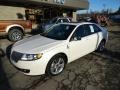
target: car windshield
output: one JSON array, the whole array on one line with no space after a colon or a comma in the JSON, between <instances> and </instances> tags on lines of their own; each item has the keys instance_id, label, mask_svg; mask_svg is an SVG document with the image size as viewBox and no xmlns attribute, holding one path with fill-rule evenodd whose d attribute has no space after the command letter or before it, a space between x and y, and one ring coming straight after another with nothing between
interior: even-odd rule
<instances>
[{"instance_id":1,"label":"car windshield","mask_svg":"<svg viewBox=\"0 0 120 90\"><path fill-rule=\"evenodd\" d=\"M40 35L53 39L60 40L65 40L69 37L70 33L74 30L75 26L75 25L62 24L59 24L55 25L45 32Z\"/></svg>"}]
</instances>

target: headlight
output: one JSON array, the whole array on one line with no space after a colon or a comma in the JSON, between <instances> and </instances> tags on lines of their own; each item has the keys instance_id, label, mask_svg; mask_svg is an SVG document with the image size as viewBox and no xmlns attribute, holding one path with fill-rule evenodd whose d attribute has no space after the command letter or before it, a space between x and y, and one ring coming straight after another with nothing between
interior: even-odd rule
<instances>
[{"instance_id":1,"label":"headlight","mask_svg":"<svg viewBox=\"0 0 120 90\"><path fill-rule=\"evenodd\" d=\"M22 58L20 59L23 60L36 60L41 58L43 54L41 53L39 54L23 54Z\"/></svg>"}]
</instances>

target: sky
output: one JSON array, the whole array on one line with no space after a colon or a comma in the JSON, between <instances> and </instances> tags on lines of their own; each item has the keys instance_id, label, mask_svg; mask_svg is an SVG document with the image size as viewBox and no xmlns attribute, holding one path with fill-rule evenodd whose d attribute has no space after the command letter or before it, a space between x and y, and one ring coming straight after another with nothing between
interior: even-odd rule
<instances>
[{"instance_id":1,"label":"sky","mask_svg":"<svg viewBox=\"0 0 120 90\"><path fill-rule=\"evenodd\" d=\"M93 11L101 11L103 9L111 9L114 13L120 6L120 0L88 0L89 2L89 7L88 12ZM83 13L87 12L87 10L79 10L78 13Z\"/></svg>"}]
</instances>

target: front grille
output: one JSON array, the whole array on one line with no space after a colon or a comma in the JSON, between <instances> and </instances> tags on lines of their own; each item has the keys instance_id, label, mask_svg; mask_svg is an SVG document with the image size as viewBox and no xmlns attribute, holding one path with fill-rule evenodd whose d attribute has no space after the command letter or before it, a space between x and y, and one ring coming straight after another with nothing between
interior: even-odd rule
<instances>
[{"instance_id":1,"label":"front grille","mask_svg":"<svg viewBox=\"0 0 120 90\"><path fill-rule=\"evenodd\" d=\"M15 51L13 51L11 56L12 60L15 60L13 61L17 62L19 62L17 61L21 59L23 54Z\"/></svg>"}]
</instances>

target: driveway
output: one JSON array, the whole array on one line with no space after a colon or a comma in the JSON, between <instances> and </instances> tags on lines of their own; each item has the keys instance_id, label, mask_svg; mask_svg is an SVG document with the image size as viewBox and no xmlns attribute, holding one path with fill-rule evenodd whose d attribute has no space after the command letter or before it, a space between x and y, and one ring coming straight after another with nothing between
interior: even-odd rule
<instances>
[{"instance_id":1,"label":"driveway","mask_svg":"<svg viewBox=\"0 0 120 90\"><path fill-rule=\"evenodd\" d=\"M10 63L8 57L9 59L10 44L11 46L12 42L10 42L6 39L0 39L0 90L44 90L120 90L120 27L118 26L110 26L112 27L108 27L109 31L109 39L104 52L102 53L100 53L94 52L83 57L67 65L66 68L63 73L57 76L52 77L44 76L46 75L36 76L27 76L15 69ZM5 52L5 57L4 55Z\"/></svg>"}]
</instances>

